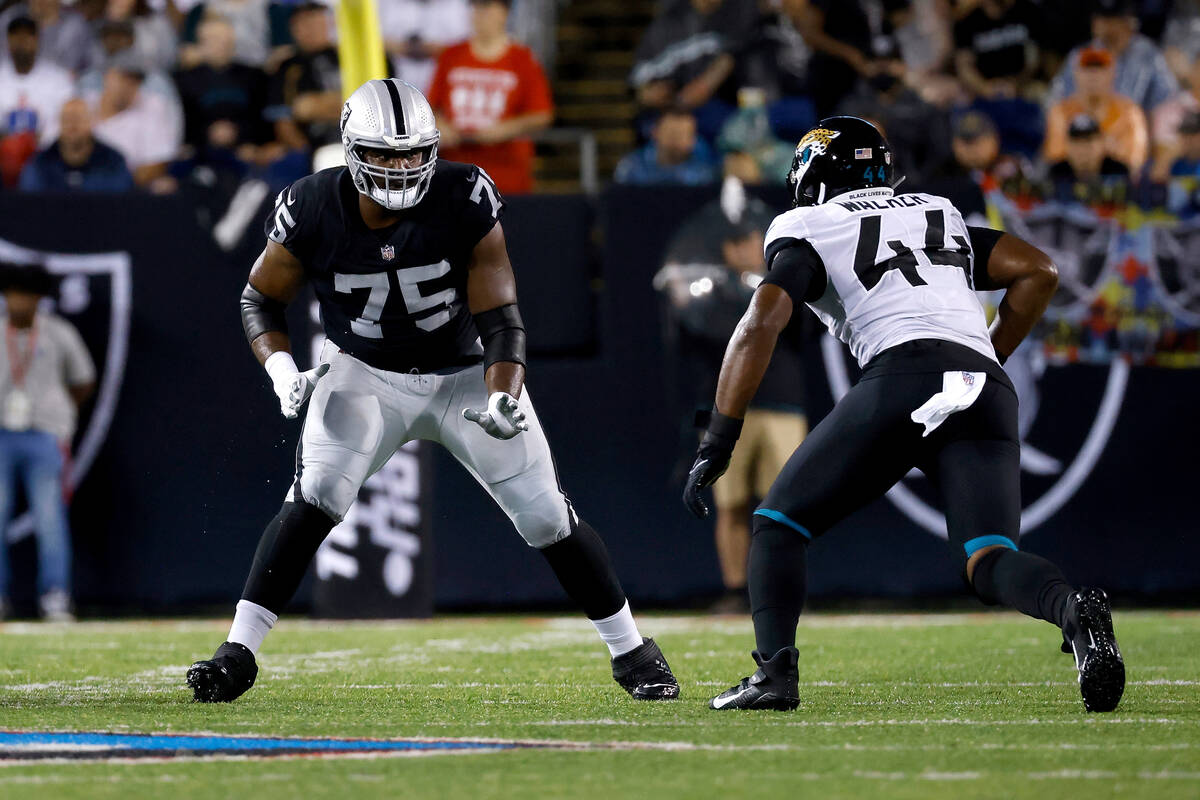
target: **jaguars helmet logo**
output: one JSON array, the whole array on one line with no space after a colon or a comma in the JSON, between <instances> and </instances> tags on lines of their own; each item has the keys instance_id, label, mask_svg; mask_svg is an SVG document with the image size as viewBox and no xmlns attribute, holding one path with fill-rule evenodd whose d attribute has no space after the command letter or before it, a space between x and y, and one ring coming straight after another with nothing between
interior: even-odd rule
<instances>
[{"instance_id":1,"label":"jaguars helmet logo","mask_svg":"<svg viewBox=\"0 0 1200 800\"><path fill-rule=\"evenodd\" d=\"M793 182L799 183L809 167L813 158L826 153L833 139L840 135L840 131L823 128L815 128L806 133L796 146L793 169L790 177Z\"/></svg>"},{"instance_id":2,"label":"jaguars helmet logo","mask_svg":"<svg viewBox=\"0 0 1200 800\"><path fill-rule=\"evenodd\" d=\"M840 135L840 131L822 128L815 128L807 133L799 142L796 149L801 165L806 165L812 157L824 154L827 150L833 139Z\"/></svg>"}]
</instances>

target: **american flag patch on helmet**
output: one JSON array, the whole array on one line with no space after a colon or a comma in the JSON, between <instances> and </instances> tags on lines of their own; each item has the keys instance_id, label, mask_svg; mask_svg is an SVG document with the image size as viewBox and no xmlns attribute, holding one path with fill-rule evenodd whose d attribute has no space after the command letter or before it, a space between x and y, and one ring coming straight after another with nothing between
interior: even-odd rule
<instances>
[{"instance_id":1,"label":"american flag patch on helmet","mask_svg":"<svg viewBox=\"0 0 1200 800\"><path fill-rule=\"evenodd\" d=\"M872 149L868 147L869 148L859 148L855 149L854 154L855 159L868 159L872 158Z\"/></svg>"}]
</instances>

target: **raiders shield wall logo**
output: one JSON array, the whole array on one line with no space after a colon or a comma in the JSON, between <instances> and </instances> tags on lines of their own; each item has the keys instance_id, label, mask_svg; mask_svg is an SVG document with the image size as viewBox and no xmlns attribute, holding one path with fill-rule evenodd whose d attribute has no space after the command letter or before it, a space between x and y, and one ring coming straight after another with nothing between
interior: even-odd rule
<instances>
[{"instance_id":1,"label":"raiders shield wall logo","mask_svg":"<svg viewBox=\"0 0 1200 800\"><path fill-rule=\"evenodd\" d=\"M125 252L71 254L33 251L0 238L0 260L20 263L37 261L62 278L58 297L53 299L53 312L65 318L77 328L90 350L97 367L99 382L94 405L89 417L80 420L80 431L76 433L70 470L67 479L69 489L78 486L89 471L105 440L114 417L125 372L129 341L132 298L132 267L130 255ZM8 541L16 541L32 533L33 527L31 515L26 512L7 528Z\"/></svg>"}]
</instances>

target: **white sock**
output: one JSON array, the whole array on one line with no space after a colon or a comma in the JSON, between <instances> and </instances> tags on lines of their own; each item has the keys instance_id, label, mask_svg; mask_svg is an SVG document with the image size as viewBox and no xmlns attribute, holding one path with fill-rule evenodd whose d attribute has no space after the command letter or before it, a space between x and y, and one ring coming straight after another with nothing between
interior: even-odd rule
<instances>
[{"instance_id":1,"label":"white sock","mask_svg":"<svg viewBox=\"0 0 1200 800\"><path fill-rule=\"evenodd\" d=\"M639 647L644 642L632 614L627 600L622 609L612 616L597 620L590 620L595 627L599 635L608 647L613 658L623 655Z\"/></svg>"},{"instance_id":2,"label":"white sock","mask_svg":"<svg viewBox=\"0 0 1200 800\"><path fill-rule=\"evenodd\" d=\"M266 636L276 623L278 616L267 609L255 603L245 600L238 600L235 615L228 637L228 641L241 644L256 655Z\"/></svg>"}]
</instances>

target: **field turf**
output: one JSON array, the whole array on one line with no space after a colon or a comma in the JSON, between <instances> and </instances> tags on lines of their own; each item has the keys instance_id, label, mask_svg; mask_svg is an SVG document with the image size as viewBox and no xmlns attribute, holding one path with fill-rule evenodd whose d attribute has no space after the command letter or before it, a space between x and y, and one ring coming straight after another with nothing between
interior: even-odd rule
<instances>
[{"instance_id":1,"label":"field turf","mask_svg":"<svg viewBox=\"0 0 1200 800\"><path fill-rule=\"evenodd\" d=\"M267 641L257 687L232 705L194 705L182 681L187 664L210 653L226 632L225 622L183 621L0 625L0 730L17 731L203 732L260 736L351 737L457 737L573 743L573 748L423 756L180 759L131 761L0 761L0 798L343 798L636 798L777 797L862 798L1087 797L1200 798L1200 613L1128 612L1116 616L1116 629L1127 661L1129 685L1116 714L1085 714L1078 694L1072 660L1058 651L1059 634L1053 627L1005 613L806 616L799 634L802 704L796 713L711 712L706 700L748 673L752 640L748 618L671 616L643 618L643 633L657 637L684 687L676 703L635 703L611 682L605 651L585 621L567 617L447 617L430 622L326 624L286 618Z\"/></svg>"}]
</instances>

